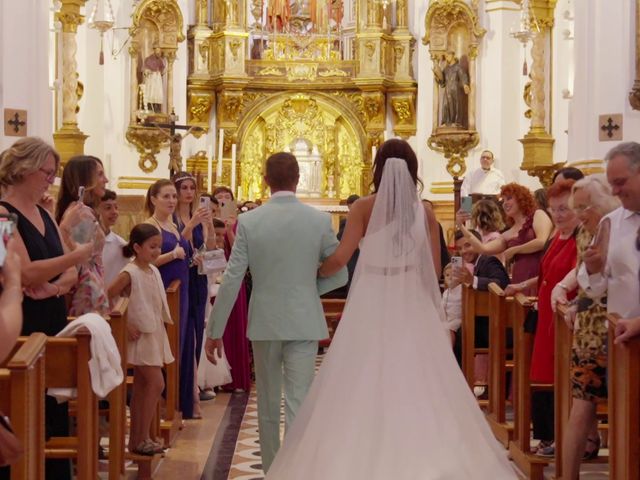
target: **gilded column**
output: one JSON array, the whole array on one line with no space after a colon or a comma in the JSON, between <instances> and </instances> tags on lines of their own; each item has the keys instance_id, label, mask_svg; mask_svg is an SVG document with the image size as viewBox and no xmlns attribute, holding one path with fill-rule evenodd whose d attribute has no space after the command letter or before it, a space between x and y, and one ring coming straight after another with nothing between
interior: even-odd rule
<instances>
[{"instance_id":1,"label":"gilded column","mask_svg":"<svg viewBox=\"0 0 640 480\"><path fill-rule=\"evenodd\" d=\"M208 15L208 0L197 0L197 17L196 21L198 26L209 26Z\"/></svg>"},{"instance_id":2,"label":"gilded column","mask_svg":"<svg viewBox=\"0 0 640 480\"><path fill-rule=\"evenodd\" d=\"M408 29L408 24L407 20L408 16L408 4L407 0L398 0L396 4L396 29L403 30Z\"/></svg>"},{"instance_id":3,"label":"gilded column","mask_svg":"<svg viewBox=\"0 0 640 480\"><path fill-rule=\"evenodd\" d=\"M470 89L468 97L468 128L471 132L476 130L476 116L475 112L476 106L476 92L477 88L476 81L476 64L478 52L477 47L471 47L469 55L470 58L469 63L469 67Z\"/></svg>"},{"instance_id":4,"label":"gilded column","mask_svg":"<svg viewBox=\"0 0 640 480\"><path fill-rule=\"evenodd\" d=\"M174 92L173 91L173 67L176 56L176 52L172 51L166 53L167 63L167 92ZM174 108L173 101L173 97L170 93L167 97L167 113L171 114Z\"/></svg>"},{"instance_id":5,"label":"gilded column","mask_svg":"<svg viewBox=\"0 0 640 480\"><path fill-rule=\"evenodd\" d=\"M546 96L545 92L547 81L545 69L545 64L547 53L545 47L549 37L548 33L552 23L542 23L541 30L534 35L531 53L533 59L531 73L532 80L531 85L531 109L532 113L529 131L521 141L524 149L524 156L521 169L527 171L530 175L538 177L543 185L549 185L554 172L560 164L554 164L553 157L553 149L554 139L547 130L545 100Z\"/></svg>"},{"instance_id":6,"label":"gilded column","mask_svg":"<svg viewBox=\"0 0 640 480\"><path fill-rule=\"evenodd\" d=\"M131 60L130 77L130 123L135 124L137 120L137 116L136 112L139 108L140 104L139 99L140 96L139 91L136 87L138 83L137 77L138 65L138 61L135 47L130 47L129 50Z\"/></svg>"},{"instance_id":7,"label":"gilded column","mask_svg":"<svg viewBox=\"0 0 640 480\"><path fill-rule=\"evenodd\" d=\"M545 101L545 51L546 31L543 30L534 35L531 53L533 62L531 74L532 84L531 88L532 102L531 108L532 112L530 132L546 132L545 121L546 112L544 103Z\"/></svg>"},{"instance_id":8,"label":"gilded column","mask_svg":"<svg viewBox=\"0 0 640 480\"><path fill-rule=\"evenodd\" d=\"M61 10L56 14L56 18L62 25L62 44L57 46L62 49L62 103L63 107L62 118L62 125L54 135L55 146L61 156L62 162L65 163L70 157L84 153L84 143L87 136L78 128L77 117L78 96L77 94L78 82L77 63L76 59L77 45L76 37L78 25L83 24L84 16L79 12L87 0L62 0Z\"/></svg>"}]
</instances>

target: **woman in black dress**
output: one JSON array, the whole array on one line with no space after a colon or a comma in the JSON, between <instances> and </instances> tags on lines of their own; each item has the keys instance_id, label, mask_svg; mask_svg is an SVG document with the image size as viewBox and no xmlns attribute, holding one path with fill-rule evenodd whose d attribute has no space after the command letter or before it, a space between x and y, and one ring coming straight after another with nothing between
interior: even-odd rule
<instances>
[{"instance_id":1,"label":"woman in black dress","mask_svg":"<svg viewBox=\"0 0 640 480\"><path fill-rule=\"evenodd\" d=\"M72 252L65 251L60 238L60 232L50 213L39 204L54 180L61 159L53 148L38 138L25 137L0 154L0 184L3 188L3 195L0 204L0 212L16 214L17 226L14 235L22 266L22 283L25 290L22 335L29 335L34 332L42 332L53 337L67 325L67 315L64 296L77 282L76 265L86 262L90 258L92 251L92 244L77 245ZM46 436L68 436L68 420L67 403L57 404L56 399L46 396ZM46 460L46 479L71 479L70 463L65 460Z\"/></svg>"}]
</instances>

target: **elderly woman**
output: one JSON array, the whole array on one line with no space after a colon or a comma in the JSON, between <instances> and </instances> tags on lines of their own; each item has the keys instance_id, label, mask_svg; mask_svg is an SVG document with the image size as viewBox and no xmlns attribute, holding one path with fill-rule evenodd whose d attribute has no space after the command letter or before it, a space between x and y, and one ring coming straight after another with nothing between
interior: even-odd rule
<instances>
[{"instance_id":1,"label":"elderly woman","mask_svg":"<svg viewBox=\"0 0 640 480\"><path fill-rule=\"evenodd\" d=\"M17 141L0 155L0 184L3 188L4 194L0 203L0 212L16 214L18 221L14 236L16 248L22 267L22 285L25 289L25 297L22 304L23 318L22 335L29 335L34 332L42 332L53 337L67 325L67 312L64 295L75 286L77 279L76 265L89 261L93 248L90 243L79 244L73 252L68 252L61 241L60 232L51 214L38 204L54 181L60 161L58 153L49 145L36 137L27 137ZM68 424L67 403L58 404L54 398L46 396L46 436L68 436ZM50 459L45 462L46 478L71 479L70 462Z\"/></svg>"},{"instance_id":2,"label":"elderly woman","mask_svg":"<svg viewBox=\"0 0 640 480\"><path fill-rule=\"evenodd\" d=\"M465 226L460 224L464 218L458 214L458 222L463 233L478 253L488 255L504 254L506 263L513 258L512 281L516 283L537 278L540 262L544 247L553 229L553 225L550 219L542 210L536 209L536 202L531 192L524 186L514 183L509 183L501 188L501 196L503 200L503 208L510 227L496 238L485 243L477 240ZM535 294L535 281L525 290L526 294Z\"/></svg>"},{"instance_id":3,"label":"elderly woman","mask_svg":"<svg viewBox=\"0 0 640 480\"><path fill-rule=\"evenodd\" d=\"M573 331L571 378L573 400L568 424L563 439L563 470L565 478L572 480L578 478L581 460L596 458L600 447L600 440L597 429L596 405L607 401L606 373L607 353L606 297L595 299L589 298L582 289L578 289L577 303L565 320ZM577 237L578 263L596 233L601 218L619 206L619 200L612 195L610 186L603 174L587 176L573 185L570 204L580 220L582 227ZM554 288L551 299L553 310L558 303L567 304L567 292L575 290L578 286L576 279L578 265Z\"/></svg>"},{"instance_id":4,"label":"elderly woman","mask_svg":"<svg viewBox=\"0 0 640 480\"><path fill-rule=\"evenodd\" d=\"M537 283L538 287L538 321L535 335L530 376L533 383L553 384L554 378L554 345L555 331L554 318L551 303L551 294L554 287L575 267L577 254L576 239L579 223L578 216L568 205L574 180L560 180L550 187L547 193L550 213L557 230L541 262L539 276L516 285L509 285L508 291L522 291ZM538 455L551 456L555 453L554 440L554 411L553 392L539 391L532 394L532 406L533 436L541 441L537 451Z\"/></svg>"}]
</instances>

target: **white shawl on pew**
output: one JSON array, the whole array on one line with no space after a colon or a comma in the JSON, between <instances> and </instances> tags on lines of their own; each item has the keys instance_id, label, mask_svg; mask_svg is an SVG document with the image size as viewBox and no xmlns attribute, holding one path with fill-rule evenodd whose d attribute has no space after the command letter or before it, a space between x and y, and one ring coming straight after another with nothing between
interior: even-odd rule
<instances>
[{"instance_id":1,"label":"white shawl on pew","mask_svg":"<svg viewBox=\"0 0 640 480\"><path fill-rule=\"evenodd\" d=\"M98 397L105 398L111 391L122 383L124 379L121 363L121 357L111 331L110 325L103 317L95 313L89 313L81 316L71 322L60 332L55 336L60 337L74 337L81 328L85 327L91 334L90 346L91 358L88 363L91 377L92 389ZM56 398L60 404L61 403L77 396L76 389L68 388L49 388L47 394Z\"/></svg>"}]
</instances>

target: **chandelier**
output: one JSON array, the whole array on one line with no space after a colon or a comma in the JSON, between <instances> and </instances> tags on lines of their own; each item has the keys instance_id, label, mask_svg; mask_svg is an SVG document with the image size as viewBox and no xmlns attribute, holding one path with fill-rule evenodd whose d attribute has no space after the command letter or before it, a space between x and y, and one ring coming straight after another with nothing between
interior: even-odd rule
<instances>
[{"instance_id":1,"label":"chandelier","mask_svg":"<svg viewBox=\"0 0 640 480\"><path fill-rule=\"evenodd\" d=\"M523 76L528 76L528 70L526 56L526 48L529 41L533 39L534 36L539 30L538 24L530 9L530 0L522 0L521 5L520 18L518 30L512 30L510 35L517 40L522 43L524 52Z\"/></svg>"},{"instance_id":2,"label":"chandelier","mask_svg":"<svg viewBox=\"0 0 640 480\"><path fill-rule=\"evenodd\" d=\"M100 31L100 45L99 64L104 65L104 58L103 45L104 33L109 30L114 26L115 20L110 0L96 0L96 3L90 15L88 22L89 29L90 28Z\"/></svg>"}]
</instances>

